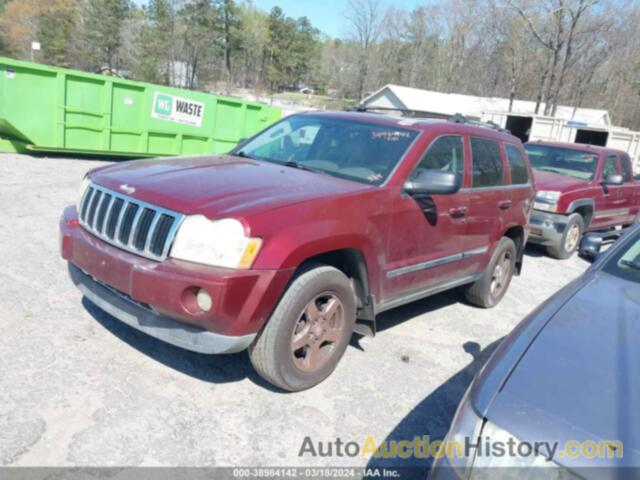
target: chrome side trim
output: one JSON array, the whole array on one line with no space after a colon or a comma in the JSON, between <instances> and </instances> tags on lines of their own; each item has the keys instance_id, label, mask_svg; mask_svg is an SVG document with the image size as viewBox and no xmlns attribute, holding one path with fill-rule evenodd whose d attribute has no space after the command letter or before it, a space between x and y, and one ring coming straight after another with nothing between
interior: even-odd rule
<instances>
[{"instance_id":1,"label":"chrome side trim","mask_svg":"<svg viewBox=\"0 0 640 480\"><path fill-rule=\"evenodd\" d=\"M471 256L483 254L488 252L489 250L489 246L483 246L485 247L481 247L467 251L462 254L464 258Z\"/></svg>"},{"instance_id":2,"label":"chrome side trim","mask_svg":"<svg viewBox=\"0 0 640 480\"><path fill-rule=\"evenodd\" d=\"M450 289L476 281L482 273L479 274L471 275L455 279L442 283L437 284L433 286L396 297L383 301L375 307L375 313L378 314L383 312L421 299L427 297L437 294Z\"/></svg>"},{"instance_id":3,"label":"chrome side trim","mask_svg":"<svg viewBox=\"0 0 640 480\"><path fill-rule=\"evenodd\" d=\"M474 249L443 257L403 267L388 271L386 275L389 278L394 278L401 275L439 266L458 261L471 256L485 254L489 249L488 245Z\"/></svg>"},{"instance_id":4,"label":"chrome side trim","mask_svg":"<svg viewBox=\"0 0 640 480\"><path fill-rule=\"evenodd\" d=\"M458 192L480 192L493 191L510 190L525 189L529 189L533 188L532 184L530 182L523 184L513 184L503 185L484 187L469 187L461 188Z\"/></svg>"},{"instance_id":5,"label":"chrome side trim","mask_svg":"<svg viewBox=\"0 0 640 480\"><path fill-rule=\"evenodd\" d=\"M612 217L628 215L630 212L630 208L621 208L617 209L601 210L594 213L593 218Z\"/></svg>"}]
</instances>

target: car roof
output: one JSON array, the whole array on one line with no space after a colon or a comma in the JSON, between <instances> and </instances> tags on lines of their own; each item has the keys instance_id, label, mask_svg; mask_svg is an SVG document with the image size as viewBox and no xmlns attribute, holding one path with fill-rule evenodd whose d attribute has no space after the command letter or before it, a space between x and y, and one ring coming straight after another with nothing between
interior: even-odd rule
<instances>
[{"instance_id":1,"label":"car roof","mask_svg":"<svg viewBox=\"0 0 640 480\"><path fill-rule=\"evenodd\" d=\"M295 115L310 115L356 121L365 121L390 126L394 126L418 131L429 131L439 133L451 133L453 128L457 133L488 137L502 140L511 143L521 144L521 140L512 135L507 131L492 127L489 123L485 126L469 123L459 123L446 119L431 118L401 117L375 113L365 112L322 112L311 111L302 113Z\"/></svg>"},{"instance_id":2,"label":"car roof","mask_svg":"<svg viewBox=\"0 0 640 480\"><path fill-rule=\"evenodd\" d=\"M568 149L601 154L627 154L624 151L607 147L593 145L563 142L556 142L536 140L536 141L525 142L525 145L537 145Z\"/></svg>"}]
</instances>

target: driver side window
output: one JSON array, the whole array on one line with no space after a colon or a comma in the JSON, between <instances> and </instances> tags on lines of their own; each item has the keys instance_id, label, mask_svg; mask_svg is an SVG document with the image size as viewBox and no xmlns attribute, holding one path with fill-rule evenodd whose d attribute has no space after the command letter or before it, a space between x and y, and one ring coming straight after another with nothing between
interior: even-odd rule
<instances>
[{"instance_id":1,"label":"driver side window","mask_svg":"<svg viewBox=\"0 0 640 480\"><path fill-rule=\"evenodd\" d=\"M615 155L611 155L607 157L603 166L602 174L601 176L602 180L606 180L610 175L615 175L618 173L617 170L616 161L617 157Z\"/></svg>"},{"instance_id":2,"label":"driver side window","mask_svg":"<svg viewBox=\"0 0 640 480\"><path fill-rule=\"evenodd\" d=\"M454 135L442 136L432 142L414 170L412 177L417 176L421 170L438 170L456 173L462 178L464 166L464 150L462 137Z\"/></svg>"}]
</instances>

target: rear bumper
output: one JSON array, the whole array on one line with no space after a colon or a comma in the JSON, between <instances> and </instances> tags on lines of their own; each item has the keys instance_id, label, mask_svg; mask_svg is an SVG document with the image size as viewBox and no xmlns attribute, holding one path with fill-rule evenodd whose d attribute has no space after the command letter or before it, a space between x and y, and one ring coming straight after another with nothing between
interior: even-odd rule
<instances>
[{"instance_id":1,"label":"rear bumper","mask_svg":"<svg viewBox=\"0 0 640 480\"><path fill-rule=\"evenodd\" d=\"M208 354L218 354L239 352L247 348L255 338L256 334L252 334L241 336L229 336L218 334L204 329L191 326L154 313L151 309L137 303L100 283L69 262L69 273L73 282L83 294L87 298L97 306L117 319L138 330L167 343L192 351Z\"/></svg>"},{"instance_id":2,"label":"rear bumper","mask_svg":"<svg viewBox=\"0 0 640 480\"><path fill-rule=\"evenodd\" d=\"M534 210L531 216L529 227L529 235L528 242L544 245L555 245L560 244L561 240L566 228L568 217L564 215L544 212Z\"/></svg>"},{"instance_id":3,"label":"rear bumper","mask_svg":"<svg viewBox=\"0 0 640 480\"><path fill-rule=\"evenodd\" d=\"M250 342L250 337L257 333L269 317L294 270L238 270L206 266L170 259L160 262L144 258L110 245L87 232L78 224L76 208L72 206L66 209L60 221L61 256L80 272L72 275L77 285L90 300L119 319L145 332L174 344L175 330L167 337L167 320L180 325L192 336L197 332L212 334L195 336L206 340L208 353L230 352ZM195 292L202 288L212 297L212 308L206 312L199 309L195 300ZM197 351L204 351L197 346L205 340L181 340L179 346ZM238 337L236 346L229 346L230 337ZM150 325L160 325L159 329L142 328ZM220 341L212 342L215 337Z\"/></svg>"}]
</instances>

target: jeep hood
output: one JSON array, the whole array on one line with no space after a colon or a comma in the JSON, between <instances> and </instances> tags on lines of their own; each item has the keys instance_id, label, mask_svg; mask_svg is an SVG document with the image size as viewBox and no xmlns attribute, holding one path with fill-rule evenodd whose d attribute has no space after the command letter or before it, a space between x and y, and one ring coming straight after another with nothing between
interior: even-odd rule
<instances>
[{"instance_id":1,"label":"jeep hood","mask_svg":"<svg viewBox=\"0 0 640 480\"><path fill-rule=\"evenodd\" d=\"M169 209L188 214L201 214L211 217L227 215L241 216L317 198L344 194L374 187L321 174L266 162L225 155L215 156L189 157L130 161L101 168L93 171L90 176L93 182L122 194L132 187L136 190L129 196Z\"/></svg>"},{"instance_id":2,"label":"jeep hood","mask_svg":"<svg viewBox=\"0 0 640 480\"><path fill-rule=\"evenodd\" d=\"M579 189L588 186L589 181L566 175L558 174L539 170L535 170L535 184L536 190L540 190L566 192Z\"/></svg>"},{"instance_id":3,"label":"jeep hood","mask_svg":"<svg viewBox=\"0 0 640 480\"><path fill-rule=\"evenodd\" d=\"M486 412L489 419L522 440L534 441L603 440L621 440L624 447L624 465L640 466L640 378L638 371L640 360L640 285L598 271L590 281L559 309L533 341ZM594 466L594 460L581 459L569 462L576 467L582 461ZM567 464L569 460L565 459L559 463Z\"/></svg>"}]
</instances>

